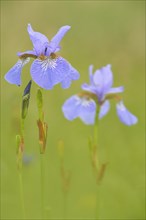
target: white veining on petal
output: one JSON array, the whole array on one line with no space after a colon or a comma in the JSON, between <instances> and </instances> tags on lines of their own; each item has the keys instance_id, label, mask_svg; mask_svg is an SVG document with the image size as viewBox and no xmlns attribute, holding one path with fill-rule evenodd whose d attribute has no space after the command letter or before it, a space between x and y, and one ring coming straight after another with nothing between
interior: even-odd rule
<instances>
[{"instance_id":1,"label":"white veining on petal","mask_svg":"<svg viewBox=\"0 0 146 220\"><path fill-rule=\"evenodd\" d=\"M75 104L78 105L82 102L81 98L77 96L75 96L76 102Z\"/></svg>"},{"instance_id":2,"label":"white veining on petal","mask_svg":"<svg viewBox=\"0 0 146 220\"><path fill-rule=\"evenodd\" d=\"M76 105L82 104L82 106L86 106L84 107L90 106L91 102L93 102L93 100L90 100L85 97L80 98L80 97L77 96L75 97L76 101Z\"/></svg>"},{"instance_id":3,"label":"white veining on petal","mask_svg":"<svg viewBox=\"0 0 146 220\"><path fill-rule=\"evenodd\" d=\"M29 56L28 58L26 58L18 61L22 62L21 65L22 63L22 67L30 61L30 60Z\"/></svg>"},{"instance_id":4,"label":"white veining on petal","mask_svg":"<svg viewBox=\"0 0 146 220\"><path fill-rule=\"evenodd\" d=\"M125 111L126 109L122 102L119 102L117 105L117 106L121 111Z\"/></svg>"},{"instance_id":5,"label":"white veining on petal","mask_svg":"<svg viewBox=\"0 0 146 220\"><path fill-rule=\"evenodd\" d=\"M90 101L85 98L83 98L82 101L82 105L86 107L89 106L90 106Z\"/></svg>"},{"instance_id":6,"label":"white veining on petal","mask_svg":"<svg viewBox=\"0 0 146 220\"><path fill-rule=\"evenodd\" d=\"M21 68L30 61L30 60L29 56L28 58L20 59L18 60L17 65L18 68Z\"/></svg>"},{"instance_id":7,"label":"white veining on petal","mask_svg":"<svg viewBox=\"0 0 146 220\"><path fill-rule=\"evenodd\" d=\"M44 72L45 71L49 68L52 69L56 68L57 65L56 60L57 59L46 58L48 59L46 59L42 61L43 60L38 60L38 61L40 64Z\"/></svg>"},{"instance_id":8,"label":"white veining on petal","mask_svg":"<svg viewBox=\"0 0 146 220\"><path fill-rule=\"evenodd\" d=\"M19 59L16 65L17 65L18 68L22 66L23 66L23 60Z\"/></svg>"}]
</instances>

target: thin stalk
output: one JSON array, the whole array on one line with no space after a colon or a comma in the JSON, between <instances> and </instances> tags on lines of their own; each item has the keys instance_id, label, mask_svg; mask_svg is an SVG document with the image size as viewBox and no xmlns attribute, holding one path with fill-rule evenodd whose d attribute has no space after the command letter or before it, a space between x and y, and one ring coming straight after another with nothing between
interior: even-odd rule
<instances>
[{"instance_id":1,"label":"thin stalk","mask_svg":"<svg viewBox=\"0 0 146 220\"><path fill-rule=\"evenodd\" d=\"M64 196L63 209L63 219L67 219L67 193L65 191Z\"/></svg>"},{"instance_id":2,"label":"thin stalk","mask_svg":"<svg viewBox=\"0 0 146 220\"><path fill-rule=\"evenodd\" d=\"M40 154L40 164L41 178L41 215L43 220L45 216L44 209L44 157L43 159L44 155L45 154Z\"/></svg>"},{"instance_id":3,"label":"thin stalk","mask_svg":"<svg viewBox=\"0 0 146 220\"><path fill-rule=\"evenodd\" d=\"M98 139L99 130L98 125L99 127L99 120L98 118L99 114L99 110L96 112L95 121L93 133L93 142L94 146L93 150L95 155L94 154L95 162L95 166L96 170L95 174L95 178L97 178L97 174L98 174L100 168L99 159L98 160L99 156L98 147L99 139L98 141L99 137ZM96 200L95 215L95 219L98 220L99 218L100 202L100 198L99 194L100 192L99 186L96 181Z\"/></svg>"},{"instance_id":4,"label":"thin stalk","mask_svg":"<svg viewBox=\"0 0 146 220\"><path fill-rule=\"evenodd\" d=\"M25 119L21 118L21 137L24 138L24 120Z\"/></svg>"},{"instance_id":5,"label":"thin stalk","mask_svg":"<svg viewBox=\"0 0 146 220\"><path fill-rule=\"evenodd\" d=\"M26 219L25 211L24 198L23 184L22 176L22 172L20 170L19 173L19 182L20 192L21 206L22 211L23 219Z\"/></svg>"},{"instance_id":6,"label":"thin stalk","mask_svg":"<svg viewBox=\"0 0 146 220\"><path fill-rule=\"evenodd\" d=\"M98 171L99 170L99 166L98 153L98 134L99 130L98 132L99 121L98 117L99 111L96 112L94 127L93 130L94 128L93 133L93 151L95 152L93 152L95 155L96 170Z\"/></svg>"},{"instance_id":7,"label":"thin stalk","mask_svg":"<svg viewBox=\"0 0 146 220\"><path fill-rule=\"evenodd\" d=\"M20 135L17 135L16 137L17 151L17 165L19 176L20 195L21 203L23 218L24 219L26 219L25 214L24 196L23 187L22 170L22 161L24 150L24 125L25 119L27 115L29 103L30 96L31 82L32 84L31 80L26 87L23 94L22 101L21 115L20 126Z\"/></svg>"},{"instance_id":8,"label":"thin stalk","mask_svg":"<svg viewBox=\"0 0 146 220\"><path fill-rule=\"evenodd\" d=\"M24 147L23 144L24 146L24 120L25 119L21 118L21 126L20 124L21 128L20 126L21 136L21 150L20 152L21 156L20 154L21 160L19 162L19 166L18 170L19 176L19 182L20 194L21 206L23 219L26 219L25 213L25 209L24 196L23 184L22 173L22 159Z\"/></svg>"},{"instance_id":9,"label":"thin stalk","mask_svg":"<svg viewBox=\"0 0 146 220\"><path fill-rule=\"evenodd\" d=\"M100 187L97 183L96 188L96 204L95 215L95 219L98 220L99 218L100 204Z\"/></svg>"}]
</instances>

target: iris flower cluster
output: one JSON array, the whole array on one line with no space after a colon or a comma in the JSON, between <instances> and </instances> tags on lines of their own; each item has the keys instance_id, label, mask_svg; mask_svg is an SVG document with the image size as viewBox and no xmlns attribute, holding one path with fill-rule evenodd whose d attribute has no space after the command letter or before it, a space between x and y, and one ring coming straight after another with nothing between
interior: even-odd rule
<instances>
[{"instance_id":1,"label":"iris flower cluster","mask_svg":"<svg viewBox=\"0 0 146 220\"><path fill-rule=\"evenodd\" d=\"M71 96L64 104L62 108L62 110L66 118L71 121L78 117L86 124L95 124L95 118L97 113L98 115L99 120L100 119L105 116L108 112L110 108L110 103L109 99L115 99L117 102L116 106L117 114L121 122L129 126L134 124L137 123L137 119L133 114L128 111L119 95L121 93L125 90L123 86L117 87L112 87L113 83L113 75L111 69L111 65L108 65L98 70L97 69L93 75L92 71L93 73L93 65L92 65L90 66L89 67L89 72L90 84L88 84L84 83L82 86L83 92L80 93L76 95Z\"/></svg>"},{"instance_id":2,"label":"iris flower cluster","mask_svg":"<svg viewBox=\"0 0 146 220\"><path fill-rule=\"evenodd\" d=\"M67 33L71 26L65 26L61 27L55 36L49 41L47 37L39 32L35 32L32 28L30 24L28 24L27 30L33 45L33 50L29 50L25 52L20 52L16 55L18 55L19 59L15 65L9 70L5 76L5 78L8 82L12 84L21 85L21 74L23 66L29 62L31 57L35 59L32 64L30 70L31 76L34 82L46 90L53 89L54 85L61 83L62 88L66 89L70 87L72 81L79 79L79 74L77 70L66 60L62 57L56 54L60 49L60 43L65 34ZM62 106L62 110L66 118L71 121L78 117L86 124L94 124L96 115L98 114L98 118L100 119L105 116L108 112L110 108L110 104L109 100L114 98L117 102L116 107L117 114L121 122L129 126L137 123L137 118L133 114L128 111L123 102L119 94L123 92L124 90L123 86L117 87L112 87L113 83L113 75L111 69L111 65L108 65L98 70L97 69L93 75L93 64L89 68L89 73L90 83L88 84L84 83L82 86L82 92L76 95L71 96Z\"/></svg>"}]
</instances>

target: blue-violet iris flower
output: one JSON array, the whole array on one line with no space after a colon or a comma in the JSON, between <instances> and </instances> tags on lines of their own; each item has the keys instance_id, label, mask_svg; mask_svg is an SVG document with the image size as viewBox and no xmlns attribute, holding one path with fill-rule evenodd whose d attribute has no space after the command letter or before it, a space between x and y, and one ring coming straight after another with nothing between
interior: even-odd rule
<instances>
[{"instance_id":1,"label":"blue-violet iris flower","mask_svg":"<svg viewBox=\"0 0 146 220\"><path fill-rule=\"evenodd\" d=\"M33 44L33 50L30 50L22 53L20 52L17 54L19 58L18 62L9 70L5 76L5 78L8 82L12 84L21 85L21 73L23 66L29 62L31 57L35 59L32 64L31 67L30 71L32 79L41 87L48 90L48 89L52 89L55 84L61 83L62 88L67 89L65 88L69 88L72 80L76 80L79 78L79 74L77 70L71 66L71 64L62 57L55 54L60 50L60 45L59 47L60 42L64 36L70 28L70 26L64 26L60 28L56 35L52 38L50 42L49 41L46 36L38 32L35 32L32 28L30 24L28 24L28 28L27 29L31 40Z\"/></svg>"},{"instance_id":2,"label":"blue-violet iris flower","mask_svg":"<svg viewBox=\"0 0 146 220\"><path fill-rule=\"evenodd\" d=\"M118 94L123 92L124 90L123 86L117 87L112 87L113 83L113 75L111 69L111 65L108 65L98 70L97 69L93 75L92 71L93 73L93 65L89 66L89 72L90 84L83 83L82 88L84 91L76 95L71 96L68 100L66 100L62 107L62 110L66 118L71 121L78 117L86 124L95 124L95 118L97 113L98 115L99 120L100 119L107 114L110 108L110 104L109 99L114 98L117 100L116 108L117 112L117 114L121 122L129 126L134 124L137 123L137 118L131 113L127 110Z\"/></svg>"}]
</instances>

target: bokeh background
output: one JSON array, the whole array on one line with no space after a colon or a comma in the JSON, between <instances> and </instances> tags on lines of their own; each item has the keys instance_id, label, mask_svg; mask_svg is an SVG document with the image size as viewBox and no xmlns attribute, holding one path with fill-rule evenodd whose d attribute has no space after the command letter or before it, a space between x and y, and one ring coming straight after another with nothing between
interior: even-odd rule
<instances>
[{"instance_id":1,"label":"bokeh background","mask_svg":"<svg viewBox=\"0 0 146 220\"><path fill-rule=\"evenodd\" d=\"M15 135L20 133L20 120L21 98L25 87L30 79L29 64L24 67L22 77L22 86L18 87L7 83L4 79L4 75L17 61L16 52L32 49L32 45L27 32L27 24L31 23L34 30L41 32L51 39L60 27L64 25L71 25L71 29L61 42L62 49L59 54L66 58L80 73L80 79L72 84L70 89L64 90L58 85L51 91L43 91L45 120L48 124L48 138L45 159L45 192L46 218L63 219L63 198L60 171L60 162L57 147L58 140L63 138L65 145L65 168L71 171L72 175L70 188L67 200L67 219L93 219L96 201L96 186L89 157L88 138L92 131L92 126L86 126L78 119L72 122L67 121L62 114L61 107L65 100L72 95L80 91L80 85L84 82L88 82L88 65L93 64L96 69L108 64L112 64L115 86L125 85L124 101L127 108L135 114L139 120L138 124L132 127L125 126L116 118L115 103L112 102L111 110L107 116L100 121L99 136L99 157L102 162L109 162L100 190L100 219L145 219L145 152L144 148L145 126L145 1L46 1L2 1L1 3L1 219L22 219L20 202L18 174L16 166L16 158ZM24 162L23 171L24 193L26 209L27 219L41 219L40 210L40 164L38 140L38 131L36 123L38 116L36 104L36 93L38 86L33 82L29 110L25 124L25 156L31 159L29 163Z\"/></svg>"}]
</instances>

